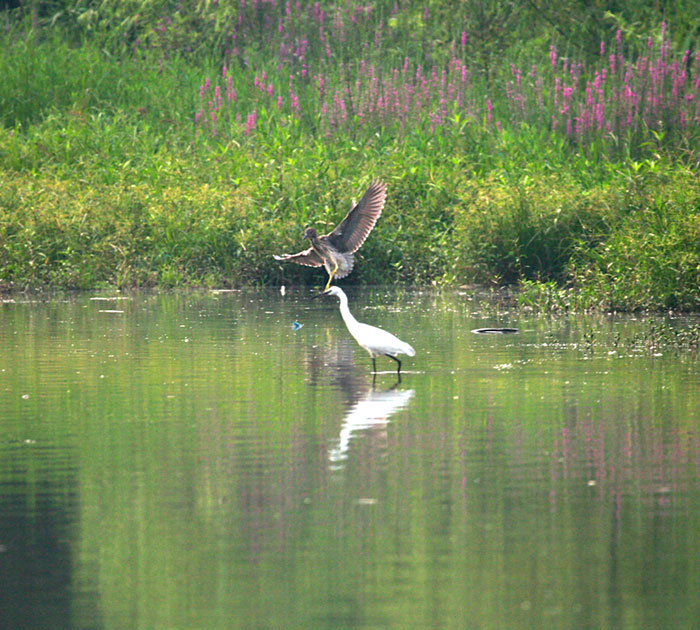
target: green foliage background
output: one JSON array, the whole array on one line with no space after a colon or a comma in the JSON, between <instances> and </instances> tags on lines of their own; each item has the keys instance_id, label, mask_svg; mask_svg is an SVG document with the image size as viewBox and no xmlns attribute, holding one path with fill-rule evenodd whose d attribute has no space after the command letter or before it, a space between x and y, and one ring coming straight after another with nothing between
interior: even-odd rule
<instances>
[{"instance_id":1,"label":"green foliage background","mask_svg":"<svg viewBox=\"0 0 700 630\"><path fill-rule=\"evenodd\" d=\"M194 123L204 80L219 76L225 64L235 76L241 103L256 102L251 77L264 70L279 83L303 71L299 61L277 69L272 37L266 38L268 5L204 2L75 0L60 2L24 2L0 14L0 288L7 290L46 287L89 289L106 285L133 286L322 284L321 272L273 262L271 254L299 249L304 226L332 227L373 178L382 177L390 186L385 212L362 251L349 283L523 284L524 300L555 308L700 309L700 218L697 127L651 129L633 138L575 144L534 122L498 128L454 110L436 129L427 120L408 126L350 124L333 136L321 131L321 119L303 82L299 83L300 116L260 106L256 133L245 134L245 120L228 119L215 136ZM664 28L672 54L697 50L700 23L695 2L606 2L475 2L404 2L376 2L367 16L325 60L310 23L308 65L318 64L338 86L358 77L362 62L390 69L405 58L427 67L445 65L463 40L474 92L483 101L492 96L494 113L504 119L508 106L502 94L513 65L546 64L550 45L583 64L597 58L601 41L613 41L619 28L629 54L643 54L649 37L658 42ZM230 35L244 17L246 26L234 47ZM343 7L321 2L328 15L341 16Z\"/></svg>"}]
</instances>

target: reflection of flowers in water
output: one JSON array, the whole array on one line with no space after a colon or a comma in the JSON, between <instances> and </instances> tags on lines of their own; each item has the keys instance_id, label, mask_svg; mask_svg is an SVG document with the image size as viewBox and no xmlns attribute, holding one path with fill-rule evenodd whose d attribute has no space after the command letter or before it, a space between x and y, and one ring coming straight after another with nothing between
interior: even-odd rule
<instances>
[{"instance_id":1,"label":"reflection of flowers in water","mask_svg":"<svg viewBox=\"0 0 700 630\"><path fill-rule=\"evenodd\" d=\"M355 432L368 429L387 425L392 415L397 411L407 406L414 394L414 390L398 390L392 389L385 391L370 390L367 395L352 406L343 421L337 445L329 452L329 461L338 468L342 468L342 462L346 458L352 436Z\"/></svg>"},{"instance_id":2,"label":"reflection of flowers in water","mask_svg":"<svg viewBox=\"0 0 700 630\"><path fill-rule=\"evenodd\" d=\"M669 508L673 496L683 492L700 467L700 450L697 437L680 429L659 428L649 426L643 431L633 426L620 426L615 422L603 419L596 422L582 418L577 423L562 427L551 454L550 467L551 492L550 501L554 503L564 489L559 483L566 480L579 481L602 499L612 497L616 506L615 515L619 516L622 495L631 492L638 493L644 501L659 508Z\"/></svg>"}]
</instances>

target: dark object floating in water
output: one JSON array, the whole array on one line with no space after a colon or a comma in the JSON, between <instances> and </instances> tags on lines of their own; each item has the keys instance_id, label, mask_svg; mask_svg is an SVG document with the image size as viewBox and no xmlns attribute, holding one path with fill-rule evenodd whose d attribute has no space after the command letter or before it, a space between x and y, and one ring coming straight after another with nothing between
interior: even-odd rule
<instances>
[{"instance_id":1,"label":"dark object floating in water","mask_svg":"<svg viewBox=\"0 0 700 630\"><path fill-rule=\"evenodd\" d=\"M481 328L477 329L473 329L471 332L479 334L509 334L518 333L520 329L514 328Z\"/></svg>"}]
</instances>

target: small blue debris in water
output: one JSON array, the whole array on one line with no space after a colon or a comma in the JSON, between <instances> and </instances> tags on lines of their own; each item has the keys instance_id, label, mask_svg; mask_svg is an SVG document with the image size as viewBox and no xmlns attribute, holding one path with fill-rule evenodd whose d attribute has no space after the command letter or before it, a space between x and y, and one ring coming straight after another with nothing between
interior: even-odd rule
<instances>
[{"instance_id":1,"label":"small blue debris in water","mask_svg":"<svg viewBox=\"0 0 700 630\"><path fill-rule=\"evenodd\" d=\"M302 328L303 324L301 324L297 321L294 321L292 325L294 331L296 331Z\"/></svg>"}]
</instances>

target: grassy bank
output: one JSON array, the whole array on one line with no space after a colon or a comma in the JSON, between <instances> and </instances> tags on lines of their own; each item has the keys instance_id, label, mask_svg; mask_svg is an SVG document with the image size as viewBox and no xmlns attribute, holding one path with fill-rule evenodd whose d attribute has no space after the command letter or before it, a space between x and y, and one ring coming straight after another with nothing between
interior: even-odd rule
<instances>
[{"instance_id":1,"label":"grassy bank","mask_svg":"<svg viewBox=\"0 0 700 630\"><path fill-rule=\"evenodd\" d=\"M501 18L494 3L490 20L500 19L504 29L483 37L471 13L447 23L439 8L407 3L400 7L251 4L221 13L184 2L177 11L161 1L140 22L113 15L6 14L0 45L0 288L9 289L49 286L86 289L102 286L238 286L248 284L321 284L320 271L273 262L271 254L299 249L304 226L332 227L375 176L389 182L387 209L365 245L349 283L523 283L525 301L553 308L700 309L700 203L697 142L700 128L700 58L692 50L690 16L671 25L648 19L645 28L633 33L621 16L597 26L593 14L577 46L557 32L580 27L561 19L558 30L525 14L527 2ZM209 24L208 41L197 28Z\"/></svg>"}]
</instances>

